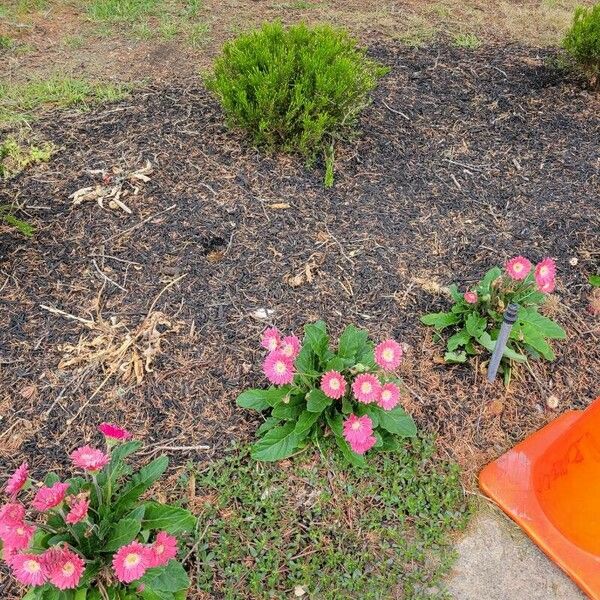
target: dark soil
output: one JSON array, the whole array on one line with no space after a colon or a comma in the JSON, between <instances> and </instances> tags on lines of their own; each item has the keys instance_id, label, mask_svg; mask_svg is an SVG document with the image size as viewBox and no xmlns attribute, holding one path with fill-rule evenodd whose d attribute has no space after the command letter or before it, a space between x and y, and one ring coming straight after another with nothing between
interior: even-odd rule
<instances>
[{"instance_id":1,"label":"dark soil","mask_svg":"<svg viewBox=\"0 0 600 600\"><path fill-rule=\"evenodd\" d=\"M39 230L30 242L4 227L0 234L0 479L26 456L38 474L50 468L66 469L68 452L81 442L97 438L94 425L107 419L126 426L158 452L166 445L175 463L212 458L233 442L253 437L254 416L234 407L235 396L247 386L262 385L258 336L267 323L253 314L262 308L274 311L269 321L299 335L304 322L323 317L335 334L350 321L367 328L375 340L391 334L409 345L403 373L412 394L405 402L423 430L439 433L443 447L472 474L488 460L557 415L545 406L550 394L559 397L559 410L584 407L597 395L600 372L599 324L588 311L587 275L599 271L600 193L600 99L580 83L550 68L536 50L512 46L492 47L475 53L439 46L420 50L397 47L376 47L372 53L391 68L362 119L359 136L337 148L335 187L324 190L322 169L308 170L296 157L269 157L249 147L239 134L226 130L220 109L198 80L180 80L134 93L129 100L87 113L49 113L36 124L37 133L60 147L53 160L2 185L0 204L16 200ZM522 370L507 391L501 384L487 385L477 365L451 367L441 364L442 349L418 320L423 313L448 306L439 288L456 280L464 289L491 267L518 253L535 260L555 256L559 270L558 301L551 302L554 317L568 329L568 340L555 345L558 357L553 364L533 363L532 373ZM41 304L96 323L114 318L134 331L157 299L153 308L166 315L161 352L140 385L107 377L101 366L90 362L74 368L58 368L66 346L96 336L97 328L41 308ZM134 214L89 202L73 207L69 194L102 181L92 169L135 171L149 160L155 170L148 183L139 183L139 194L122 197ZM179 449L202 444L210 446L209 451Z\"/></svg>"}]
</instances>

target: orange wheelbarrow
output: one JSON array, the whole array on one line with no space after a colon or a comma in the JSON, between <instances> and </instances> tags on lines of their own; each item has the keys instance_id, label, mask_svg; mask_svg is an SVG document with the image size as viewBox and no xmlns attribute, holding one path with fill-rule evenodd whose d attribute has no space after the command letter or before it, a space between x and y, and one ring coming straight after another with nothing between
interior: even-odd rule
<instances>
[{"instance_id":1,"label":"orange wheelbarrow","mask_svg":"<svg viewBox=\"0 0 600 600\"><path fill-rule=\"evenodd\" d=\"M600 600L600 397L584 411L569 411L484 468L479 477L480 486L543 550L553 560L594 600Z\"/></svg>"}]
</instances>

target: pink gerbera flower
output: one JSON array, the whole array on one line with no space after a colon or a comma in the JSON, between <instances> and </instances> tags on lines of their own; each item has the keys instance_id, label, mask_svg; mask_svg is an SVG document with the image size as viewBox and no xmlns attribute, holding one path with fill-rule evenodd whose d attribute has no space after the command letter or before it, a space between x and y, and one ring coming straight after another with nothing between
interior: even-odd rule
<instances>
[{"instance_id":1,"label":"pink gerbera flower","mask_svg":"<svg viewBox=\"0 0 600 600\"><path fill-rule=\"evenodd\" d=\"M264 331L261 341L261 346L271 352L277 349L281 341L281 334L277 328L273 327L274 328L269 328Z\"/></svg>"},{"instance_id":2,"label":"pink gerbera flower","mask_svg":"<svg viewBox=\"0 0 600 600\"><path fill-rule=\"evenodd\" d=\"M351 449L356 453L362 455L376 444L376 439L373 435L369 435L363 440L358 440L350 443Z\"/></svg>"},{"instance_id":3,"label":"pink gerbera flower","mask_svg":"<svg viewBox=\"0 0 600 600\"><path fill-rule=\"evenodd\" d=\"M467 291L464 295L464 299L467 303L472 304L476 304L478 300L478 296L477 292L471 291Z\"/></svg>"},{"instance_id":4,"label":"pink gerbera flower","mask_svg":"<svg viewBox=\"0 0 600 600\"><path fill-rule=\"evenodd\" d=\"M112 563L114 570L118 580L123 583L129 583L143 576L146 571L150 566L151 560L151 550L138 542L134 541L127 545L122 547L115 553Z\"/></svg>"},{"instance_id":5,"label":"pink gerbera flower","mask_svg":"<svg viewBox=\"0 0 600 600\"><path fill-rule=\"evenodd\" d=\"M387 383L381 387L381 393L378 401L378 405L385 410L390 410L394 408L398 403L400 398L400 390L396 384L392 383Z\"/></svg>"},{"instance_id":6,"label":"pink gerbera flower","mask_svg":"<svg viewBox=\"0 0 600 600\"><path fill-rule=\"evenodd\" d=\"M353 451L359 454L363 454L376 443L376 439L372 435L372 420L366 415L358 417L352 413L345 422L343 431L344 437Z\"/></svg>"},{"instance_id":7,"label":"pink gerbera flower","mask_svg":"<svg viewBox=\"0 0 600 600\"><path fill-rule=\"evenodd\" d=\"M176 538L164 532L159 532L154 543L150 547L150 559L151 567L156 567L165 565L173 558L177 555L177 542Z\"/></svg>"},{"instance_id":8,"label":"pink gerbera flower","mask_svg":"<svg viewBox=\"0 0 600 600\"><path fill-rule=\"evenodd\" d=\"M17 502L8 503L0 507L0 526L13 526L22 523L25 516L25 509L23 505Z\"/></svg>"},{"instance_id":9,"label":"pink gerbera flower","mask_svg":"<svg viewBox=\"0 0 600 600\"><path fill-rule=\"evenodd\" d=\"M14 498L23 487L27 481L29 474L28 464L29 463L25 462L21 464L11 476L7 482L5 488L5 492L10 496Z\"/></svg>"},{"instance_id":10,"label":"pink gerbera flower","mask_svg":"<svg viewBox=\"0 0 600 600\"><path fill-rule=\"evenodd\" d=\"M338 399L342 397L346 390L346 381L339 371L328 371L322 377L320 387L324 394L330 398L334 399Z\"/></svg>"},{"instance_id":11,"label":"pink gerbera flower","mask_svg":"<svg viewBox=\"0 0 600 600\"><path fill-rule=\"evenodd\" d=\"M403 353L402 348L399 343L392 339L388 339L377 345L375 349L375 361L381 368L387 371L393 371L397 369L401 361Z\"/></svg>"},{"instance_id":12,"label":"pink gerbera flower","mask_svg":"<svg viewBox=\"0 0 600 600\"><path fill-rule=\"evenodd\" d=\"M85 568L85 563L82 558L67 548L53 547L46 551L43 556L43 563L48 577L51 583L61 590L77 588Z\"/></svg>"},{"instance_id":13,"label":"pink gerbera flower","mask_svg":"<svg viewBox=\"0 0 600 600\"><path fill-rule=\"evenodd\" d=\"M110 457L102 451L86 445L73 451L70 456L73 463L76 467L93 472L100 470L109 462Z\"/></svg>"},{"instance_id":14,"label":"pink gerbera flower","mask_svg":"<svg viewBox=\"0 0 600 600\"><path fill-rule=\"evenodd\" d=\"M278 349L284 355L293 360L296 358L300 350L300 341L298 337L292 335L284 337L279 346Z\"/></svg>"},{"instance_id":15,"label":"pink gerbera flower","mask_svg":"<svg viewBox=\"0 0 600 600\"><path fill-rule=\"evenodd\" d=\"M364 415L359 417L351 413L344 423L343 433L345 438L348 443L351 443L359 441L363 441L372 434L372 421L368 415Z\"/></svg>"},{"instance_id":16,"label":"pink gerbera flower","mask_svg":"<svg viewBox=\"0 0 600 600\"><path fill-rule=\"evenodd\" d=\"M535 278L538 288L543 291L543 287L554 289L554 281L556 274L556 265L554 260L550 257L546 257L535 266Z\"/></svg>"},{"instance_id":17,"label":"pink gerbera flower","mask_svg":"<svg viewBox=\"0 0 600 600\"><path fill-rule=\"evenodd\" d=\"M107 438L122 441L131 438L131 433L126 430L121 428L116 425L109 423L103 422L98 426L98 430Z\"/></svg>"},{"instance_id":18,"label":"pink gerbera flower","mask_svg":"<svg viewBox=\"0 0 600 600\"><path fill-rule=\"evenodd\" d=\"M551 293L555 290L555 280L553 279L541 282L537 282L537 286L539 290L540 291L544 293L550 294Z\"/></svg>"},{"instance_id":19,"label":"pink gerbera flower","mask_svg":"<svg viewBox=\"0 0 600 600\"><path fill-rule=\"evenodd\" d=\"M83 498L74 501L70 506L70 510L65 519L66 523L72 525L77 523L81 521L87 517L90 502L89 499Z\"/></svg>"},{"instance_id":20,"label":"pink gerbera flower","mask_svg":"<svg viewBox=\"0 0 600 600\"><path fill-rule=\"evenodd\" d=\"M292 382L295 374L292 360L277 350L267 356L263 364L263 371L270 382L279 385L287 384Z\"/></svg>"},{"instance_id":21,"label":"pink gerbera flower","mask_svg":"<svg viewBox=\"0 0 600 600\"><path fill-rule=\"evenodd\" d=\"M511 279L516 280L521 280L525 279L531 270L532 265L530 261L526 258L521 256L517 256L512 258L505 263L505 268L507 273Z\"/></svg>"},{"instance_id":22,"label":"pink gerbera flower","mask_svg":"<svg viewBox=\"0 0 600 600\"><path fill-rule=\"evenodd\" d=\"M22 523L21 523L14 526L3 528L2 533L2 541L9 547L14 550L22 550L28 547L35 532L35 527Z\"/></svg>"},{"instance_id":23,"label":"pink gerbera flower","mask_svg":"<svg viewBox=\"0 0 600 600\"><path fill-rule=\"evenodd\" d=\"M32 502L32 506L39 511L42 512L55 507L62 503L69 487L68 483L57 482L51 486L43 487L38 490Z\"/></svg>"},{"instance_id":24,"label":"pink gerbera flower","mask_svg":"<svg viewBox=\"0 0 600 600\"><path fill-rule=\"evenodd\" d=\"M11 557L10 565L14 575L19 582L25 585L39 586L45 583L47 579L46 571L43 564L41 556L32 554L16 554Z\"/></svg>"},{"instance_id":25,"label":"pink gerbera flower","mask_svg":"<svg viewBox=\"0 0 600 600\"><path fill-rule=\"evenodd\" d=\"M378 378L371 374L365 373L357 376L352 386L353 393L360 402L367 403L376 402L379 398L381 389L381 385Z\"/></svg>"}]
</instances>

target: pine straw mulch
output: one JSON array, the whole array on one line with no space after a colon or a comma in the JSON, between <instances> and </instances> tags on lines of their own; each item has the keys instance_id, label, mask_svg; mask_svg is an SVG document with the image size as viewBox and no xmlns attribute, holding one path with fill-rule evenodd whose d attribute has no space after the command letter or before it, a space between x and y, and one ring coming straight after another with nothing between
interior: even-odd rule
<instances>
[{"instance_id":1,"label":"pine straw mulch","mask_svg":"<svg viewBox=\"0 0 600 600\"><path fill-rule=\"evenodd\" d=\"M402 372L412 393L405 402L423 430L438 433L444 450L463 464L468 478L484 463L557 415L546 406L549 395L559 398L558 411L586 406L598 393L600 347L598 322L588 311L587 275L598 271L600 100L580 83L547 67L539 51L516 46L492 47L473 53L442 46L419 50L391 46L374 48L371 53L392 67L362 119L360 136L337 149L335 188L324 190L321 170L307 171L295 157L265 157L224 126L219 108L196 79L177 80L137 91L126 101L89 112L49 113L34 125L37 134L60 148L53 160L8 182L0 193L0 204L16 200L39 229L34 239L26 242L5 227L0 232L0 478L26 456L38 474L67 464L67 453L76 445L93 438L98 421L118 421L147 442L149 455L167 450L176 462L209 460L235 441L251 439L256 426L254 416L234 407L235 396L247 386L262 385L258 338L267 321L299 334L304 322L323 317L336 335L348 321L368 328L375 340L391 334L409 346ZM560 281L552 313L568 330L568 341L556 344L558 359L552 364L533 364L531 374L523 369L507 391L500 382L488 386L480 368L441 365L442 349L418 320L423 313L448 306L440 288L454 280L467 287L492 266L519 252L537 260L549 254L558 260ZM75 206L70 195L87 186L93 193ZM131 176L150 165L145 181Z\"/></svg>"}]
</instances>

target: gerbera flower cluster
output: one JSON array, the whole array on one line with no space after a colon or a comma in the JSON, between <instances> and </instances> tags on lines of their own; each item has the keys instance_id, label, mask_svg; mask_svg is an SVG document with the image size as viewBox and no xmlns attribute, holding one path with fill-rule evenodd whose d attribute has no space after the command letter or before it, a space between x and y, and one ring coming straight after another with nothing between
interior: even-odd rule
<instances>
[{"instance_id":1,"label":"gerbera flower cluster","mask_svg":"<svg viewBox=\"0 0 600 600\"><path fill-rule=\"evenodd\" d=\"M114 424L102 423L99 428L105 437L107 452L85 445L73 451L70 456L74 467L83 470L86 479L79 477L65 481L51 481L44 485L30 485L29 467L26 461L18 467L2 488L9 500L0 507L0 539L2 543L2 557L17 581L26 586L53 586L58 590L70 590L81 587L87 564L93 563L93 570L87 578L87 586L95 589L94 577L99 565L104 569L109 580L120 582L107 589L112 597L117 597L113 592L141 578L150 569L164 567L177 556L178 540L167 531L155 531L145 535L143 541L133 540L116 549L112 555L104 550L108 534L113 531L119 536L118 526L123 514L116 511L113 517L112 508L120 506L119 480L111 474L123 472L122 453L113 458L111 450L115 445L131 437L130 433ZM163 507L169 511L178 510L184 521L195 521L191 514L181 508ZM61 540L48 546L46 540L53 538ZM132 490L123 483L122 488L130 495ZM130 453L138 443L124 451ZM135 510L135 501L127 506ZM127 529L121 536L130 536ZM44 535L49 530L53 535Z\"/></svg>"},{"instance_id":2,"label":"gerbera flower cluster","mask_svg":"<svg viewBox=\"0 0 600 600\"><path fill-rule=\"evenodd\" d=\"M278 329L274 327L265 330L262 337L261 342L262 347L269 351L263 363L263 371L269 381L274 384L279 385L291 384L295 375L295 371L294 362L300 350L300 341L296 336L292 335L283 337Z\"/></svg>"},{"instance_id":3,"label":"gerbera flower cluster","mask_svg":"<svg viewBox=\"0 0 600 600\"><path fill-rule=\"evenodd\" d=\"M263 371L270 383L276 385L266 390L256 389L244 391L237 399L241 407L262 410L272 407L271 419L260 428L259 435L266 436L252 453L252 457L262 460L279 460L293 453L303 440L333 433L334 438L348 460L358 462L363 460L348 453L348 445L355 454L363 455L379 441L378 447L387 448L394 446L390 438L398 435L408 437L416 435L416 426L411 418L400 406L400 383L395 373L403 360L403 346L393 339L387 339L376 345L369 340L366 332L349 324L340 335L337 349L330 348L330 339L324 321L305 325L305 336L302 342L295 335L283 336L276 327L269 327L262 333L261 344L268 353L263 363ZM283 436L296 440L296 444L276 444ZM289 436L289 427L296 420L293 435Z\"/></svg>"},{"instance_id":4,"label":"gerbera flower cluster","mask_svg":"<svg viewBox=\"0 0 600 600\"><path fill-rule=\"evenodd\" d=\"M546 257L537 264L534 269L534 280L538 290L544 293L551 293L555 290L556 267L555 261L551 257ZM505 271L508 277L514 281L526 281L532 270L532 263L526 258L522 256L517 256L508 260L505 264Z\"/></svg>"},{"instance_id":5,"label":"gerbera flower cluster","mask_svg":"<svg viewBox=\"0 0 600 600\"><path fill-rule=\"evenodd\" d=\"M451 364L465 363L482 351L488 352L492 351L508 306L517 306L517 319L507 343L508 350L501 359L500 371L507 385L513 369L518 363L526 361L527 357L554 360L555 354L549 340L557 340L566 338L566 331L539 309L547 302L547 294L554 292L556 285L556 264L552 258L546 257L535 265L524 256L518 255L506 261L503 269L497 265L490 268L472 290L460 293L456 285L450 285L449 291L454 303L450 311L423 315L420 322L435 327L438 332L445 330L452 332L447 339L444 360Z\"/></svg>"}]
</instances>

